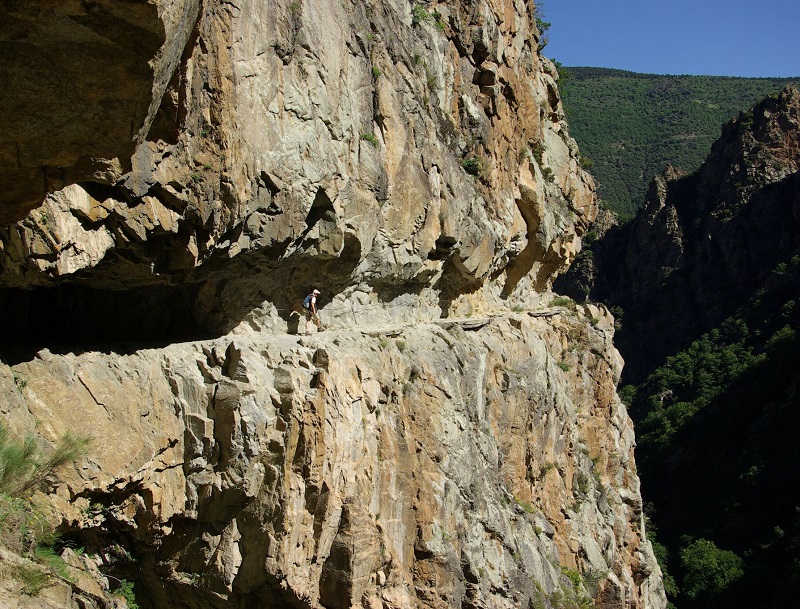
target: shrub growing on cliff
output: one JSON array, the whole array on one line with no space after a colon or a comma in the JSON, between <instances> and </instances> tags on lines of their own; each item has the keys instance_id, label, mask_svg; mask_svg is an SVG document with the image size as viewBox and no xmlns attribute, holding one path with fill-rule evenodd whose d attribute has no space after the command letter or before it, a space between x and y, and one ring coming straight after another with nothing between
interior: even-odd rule
<instances>
[{"instance_id":1,"label":"shrub growing on cliff","mask_svg":"<svg viewBox=\"0 0 800 609\"><path fill-rule=\"evenodd\" d=\"M477 177L481 177L485 172L485 166L481 158L475 157L469 157L469 158L462 160L461 164L463 169L469 174Z\"/></svg>"},{"instance_id":2,"label":"shrub growing on cliff","mask_svg":"<svg viewBox=\"0 0 800 609\"><path fill-rule=\"evenodd\" d=\"M560 581L561 585L560 589L550 596L550 600L553 607L557 609L590 609L595 606L593 600L587 593L584 585L583 578L579 572L564 566L561 566L562 577Z\"/></svg>"},{"instance_id":3,"label":"shrub growing on cliff","mask_svg":"<svg viewBox=\"0 0 800 609\"><path fill-rule=\"evenodd\" d=\"M425 21L432 18L431 13L426 10L423 6L419 4L415 4L412 8L412 24L416 25Z\"/></svg>"},{"instance_id":4,"label":"shrub growing on cliff","mask_svg":"<svg viewBox=\"0 0 800 609\"><path fill-rule=\"evenodd\" d=\"M0 493L13 497L19 497L29 491L41 486L52 473L60 466L76 460L85 453L91 438L85 436L77 436L68 432L64 434L51 454L43 456L32 435L20 440L13 440L6 427L0 424Z\"/></svg>"},{"instance_id":5,"label":"shrub growing on cliff","mask_svg":"<svg viewBox=\"0 0 800 609\"><path fill-rule=\"evenodd\" d=\"M134 584L125 579L119 580L119 586L115 592L119 596L125 599L128 607L128 609L138 609L139 606L136 600L135 594L133 590Z\"/></svg>"},{"instance_id":6,"label":"shrub growing on cliff","mask_svg":"<svg viewBox=\"0 0 800 609\"><path fill-rule=\"evenodd\" d=\"M16 488L34 467L37 448L34 438L28 437L21 441L15 441L10 438L7 428L0 424L0 493L11 495L17 495Z\"/></svg>"},{"instance_id":7,"label":"shrub growing on cliff","mask_svg":"<svg viewBox=\"0 0 800 609\"><path fill-rule=\"evenodd\" d=\"M426 68L426 86L429 92L435 93L438 89L438 83L435 72L431 71Z\"/></svg>"},{"instance_id":8,"label":"shrub growing on cliff","mask_svg":"<svg viewBox=\"0 0 800 609\"><path fill-rule=\"evenodd\" d=\"M549 38L548 31L551 27L551 23L544 20L544 3L540 1L535 4L535 18L536 26L539 31L538 49L540 51L546 47L549 42Z\"/></svg>"},{"instance_id":9,"label":"shrub growing on cliff","mask_svg":"<svg viewBox=\"0 0 800 609\"><path fill-rule=\"evenodd\" d=\"M66 566L54 547L59 538L44 510L25 497L31 491L44 486L49 476L60 466L74 461L85 453L91 438L65 433L50 454L43 454L32 435L20 440L13 438L6 427L0 424L0 545L18 554L23 555L43 565L44 571L37 567L19 567L14 574L23 584L23 593L34 596L46 586L51 574L68 580L68 574Z\"/></svg>"},{"instance_id":10,"label":"shrub growing on cliff","mask_svg":"<svg viewBox=\"0 0 800 609\"><path fill-rule=\"evenodd\" d=\"M379 141L375 135L371 133L366 132L361 135L361 139L370 143L374 147L379 147Z\"/></svg>"},{"instance_id":11,"label":"shrub growing on cliff","mask_svg":"<svg viewBox=\"0 0 800 609\"><path fill-rule=\"evenodd\" d=\"M573 302L571 298L563 296L557 296L550 301L549 306L552 307L566 307L571 309L575 307L575 303Z\"/></svg>"}]
</instances>

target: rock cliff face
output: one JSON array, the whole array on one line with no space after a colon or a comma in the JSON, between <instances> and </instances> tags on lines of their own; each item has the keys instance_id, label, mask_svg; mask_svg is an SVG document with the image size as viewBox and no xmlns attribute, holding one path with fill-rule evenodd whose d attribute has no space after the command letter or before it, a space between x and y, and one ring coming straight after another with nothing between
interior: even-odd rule
<instances>
[{"instance_id":1,"label":"rock cliff face","mask_svg":"<svg viewBox=\"0 0 800 609\"><path fill-rule=\"evenodd\" d=\"M547 309L552 281L572 260L597 209L592 181L582 170L560 106L554 66L539 55L533 4L509 0L440 3L307 1L105 2L7 9L31 39L108 22L125 32L109 37L122 55L133 35L126 23L157 32L135 57L147 63L125 104L103 118L129 135L110 138L65 103L58 116L84 128L87 140L67 135L78 151L58 166L73 167L84 157L121 160L113 173L67 169L60 187L21 220L0 230L0 299L7 314L2 326L3 418L16 433L36 429L43 443L67 429L89 431L95 438L91 456L59 479L53 501L64 532L100 558L113 575L134 581L142 607L485 607L560 606L590 593L598 607L664 607L661 577L644 534L630 422L613 389L622 365L611 343L610 317L597 307ZM299 339L294 308L310 287L318 287L327 332ZM11 219L42 191L18 179L4 217ZM43 156L17 163L19 171L38 176L47 150L30 143Z\"/></svg>"},{"instance_id":2,"label":"rock cliff face","mask_svg":"<svg viewBox=\"0 0 800 609\"><path fill-rule=\"evenodd\" d=\"M58 436L64 428L93 430L97 452L64 480L54 501L67 526L86 547L102 549L118 576L136 580L142 606L508 607L557 605L558 595L594 595L598 606L659 606L660 574L642 534L641 503L633 460L634 433L629 419L614 390L621 364L611 346L610 316L590 306L546 319L524 314L361 331L330 331L311 337L252 335L138 351L130 355L91 353L58 356L43 350L35 359L2 371L9 418L18 422L42 421L42 433ZM569 570L582 574L585 590L561 580ZM13 376L27 381L21 393L15 388Z\"/></svg>"},{"instance_id":3,"label":"rock cliff face","mask_svg":"<svg viewBox=\"0 0 800 609\"><path fill-rule=\"evenodd\" d=\"M290 307L314 280L323 279L334 309L349 310L352 300L377 295L382 302L393 300L400 284L418 306L457 310L531 289L546 290L554 273L564 268L578 248L578 237L595 215L594 185L578 167L574 142L567 134L551 63L538 57L530 8L518 11L513 2L440 4L424 7L403 3L208 3L197 25L197 36L161 105L177 103L182 126L175 141L149 139L137 147L130 172L111 186L82 181L58 192L3 236L3 284L24 287L69 284L111 291L143 288L151 299L170 305L179 298L191 301L188 322L183 307L170 322L192 331L227 332L266 300L273 304L267 312L287 320ZM164 305L162 315L176 308Z\"/></svg>"}]
</instances>

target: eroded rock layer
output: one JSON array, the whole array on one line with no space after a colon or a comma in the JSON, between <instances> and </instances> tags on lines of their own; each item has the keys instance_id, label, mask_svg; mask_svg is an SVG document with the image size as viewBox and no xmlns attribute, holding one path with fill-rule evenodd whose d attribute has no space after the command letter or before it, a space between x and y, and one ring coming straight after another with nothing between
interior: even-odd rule
<instances>
[{"instance_id":1,"label":"eroded rock layer","mask_svg":"<svg viewBox=\"0 0 800 609\"><path fill-rule=\"evenodd\" d=\"M662 607L660 572L643 537L641 503L633 458L634 435L631 423L614 390L622 364L611 345L612 318L592 306L543 318L528 313L419 325L325 332L312 337L260 336L178 345L126 355L92 353L59 356L43 350L33 361L1 370L6 414L22 425L38 419L43 434L56 437L66 429L92 429L97 451L59 486L55 503L82 546L101 550L120 573L136 580L143 606L227 607L246 606L351 607L509 607L550 606L562 595L575 599L592 595L598 607ZM564 574L580 573L578 590Z\"/></svg>"},{"instance_id":2,"label":"eroded rock layer","mask_svg":"<svg viewBox=\"0 0 800 609\"><path fill-rule=\"evenodd\" d=\"M181 121L175 142L154 129L132 156L132 170L111 184L83 181L52 194L37 210L2 234L2 286L26 288L71 282L106 290L193 284L200 293L191 306L198 325L215 332L229 331L265 300L286 321L290 307L312 281L322 280L338 306L361 291L389 301L400 291L429 292L427 300L445 311L458 296L483 290L475 302L531 289L545 290L579 248L578 237L596 213L593 183L579 168L577 150L564 122L552 64L538 55L532 7L512 2L453 2L423 6L402 2L211 2L204 5L193 42L163 101ZM160 302L168 315L174 290Z\"/></svg>"}]
</instances>

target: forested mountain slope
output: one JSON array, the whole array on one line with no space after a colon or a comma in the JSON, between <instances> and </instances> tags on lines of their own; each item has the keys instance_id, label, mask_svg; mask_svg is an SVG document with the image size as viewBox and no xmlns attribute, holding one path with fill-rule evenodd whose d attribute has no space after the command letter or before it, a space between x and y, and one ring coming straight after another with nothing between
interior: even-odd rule
<instances>
[{"instance_id":1,"label":"forested mountain slope","mask_svg":"<svg viewBox=\"0 0 800 609\"><path fill-rule=\"evenodd\" d=\"M644 493L650 503L650 536L661 549L662 563L669 573L668 590L679 609L732 609L749 607L776 608L792 606L800 592L800 566L797 561L800 544L800 487L795 483L800 459L800 424L798 359L800 355L800 256L795 255L786 263L780 264L749 302L728 319L671 358L640 385L623 388L637 424L637 452Z\"/></svg>"},{"instance_id":2,"label":"forested mountain slope","mask_svg":"<svg viewBox=\"0 0 800 609\"><path fill-rule=\"evenodd\" d=\"M619 327L614 340L626 362L622 393L629 404L637 435L637 454L645 497L652 505L650 534L661 543L662 566L667 566L667 591L678 609L772 609L791 606L800 593L800 567L796 559L800 545L800 492L796 483L800 432L800 342L797 331L800 326L800 91L791 87L767 98L726 124L699 171L682 177L669 169L652 181L645 203L632 221L620 227L609 222L594 225L595 240L556 288L581 300L586 294L613 307Z\"/></svg>"},{"instance_id":3,"label":"forested mountain slope","mask_svg":"<svg viewBox=\"0 0 800 609\"><path fill-rule=\"evenodd\" d=\"M650 179L670 164L688 174L698 169L713 142L718 138L723 124L764 97L799 79L652 75L603 68L569 67L561 70L561 89L572 132L585 159L591 163L590 171L597 178L599 198L623 217L631 217L643 202Z\"/></svg>"}]
</instances>

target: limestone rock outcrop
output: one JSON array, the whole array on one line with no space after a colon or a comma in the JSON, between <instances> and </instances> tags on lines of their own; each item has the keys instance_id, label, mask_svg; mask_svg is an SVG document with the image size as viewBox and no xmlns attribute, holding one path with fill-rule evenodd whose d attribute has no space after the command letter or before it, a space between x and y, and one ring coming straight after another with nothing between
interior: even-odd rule
<instances>
[{"instance_id":1,"label":"limestone rock outcrop","mask_svg":"<svg viewBox=\"0 0 800 609\"><path fill-rule=\"evenodd\" d=\"M1 285L24 288L69 284L107 290L148 287L165 299L188 289L197 326L215 333L229 331L266 300L284 320L305 286L321 277L344 311L361 291L391 301L399 284L420 294L418 306L458 310L534 289L544 291L578 251L578 237L597 212L592 179L579 168L576 144L568 135L552 63L537 54L534 8L503 2L413 4L405 2L238 2L205 2L194 38L164 100L180 104L181 126L173 141L154 129L132 155L132 169L111 184L85 179L48 197L44 204L0 235Z\"/></svg>"},{"instance_id":2,"label":"limestone rock outcrop","mask_svg":"<svg viewBox=\"0 0 800 609\"><path fill-rule=\"evenodd\" d=\"M126 605L123 597L112 592L108 577L103 575L93 558L79 555L71 549L65 549L62 554L63 568L63 576L55 576L43 565L22 557L0 546L0 606L10 609L123 609Z\"/></svg>"},{"instance_id":3,"label":"limestone rock outcrop","mask_svg":"<svg viewBox=\"0 0 800 609\"><path fill-rule=\"evenodd\" d=\"M612 324L606 310L591 306L551 308L551 284L580 250L580 237L597 213L593 181L581 168L560 104L555 66L540 54L534 4L510 0L432 2L328 0L206 0L200 3L148 2L135 7L171 27L195 20L176 68L151 62L145 103L127 125L136 149L114 175L81 174L49 194L25 218L0 228L1 416L15 433L35 432L44 444L68 429L94 435L92 453L56 479L52 500L63 534L88 548L111 576L134 582L140 607L227 607L546 607L592 599L598 607L664 608L660 571L644 533L631 423L614 390L622 362L611 344ZM300 338L299 301L315 286L326 332ZM13 197L16 202L39 194L35 188Z\"/></svg>"},{"instance_id":4,"label":"limestone rock outcrop","mask_svg":"<svg viewBox=\"0 0 800 609\"><path fill-rule=\"evenodd\" d=\"M136 580L144 607L166 606L177 597L185 607L272 606L325 607L498 607L549 606L560 596L594 598L598 607L663 607L660 574L643 531L642 505L633 458L634 436L631 422L614 390L622 364L611 344L612 319L605 311L589 306L551 311L548 318L525 312L420 325L327 331L310 337L254 335L137 351L129 355L93 353L58 355L43 350L34 359L0 371L6 415L19 422L36 419L44 436L57 437L67 429L92 430L96 450L63 478L54 500L75 540L89 548L105 548L104 560L118 576ZM567 574L580 574L576 589Z\"/></svg>"}]
</instances>

